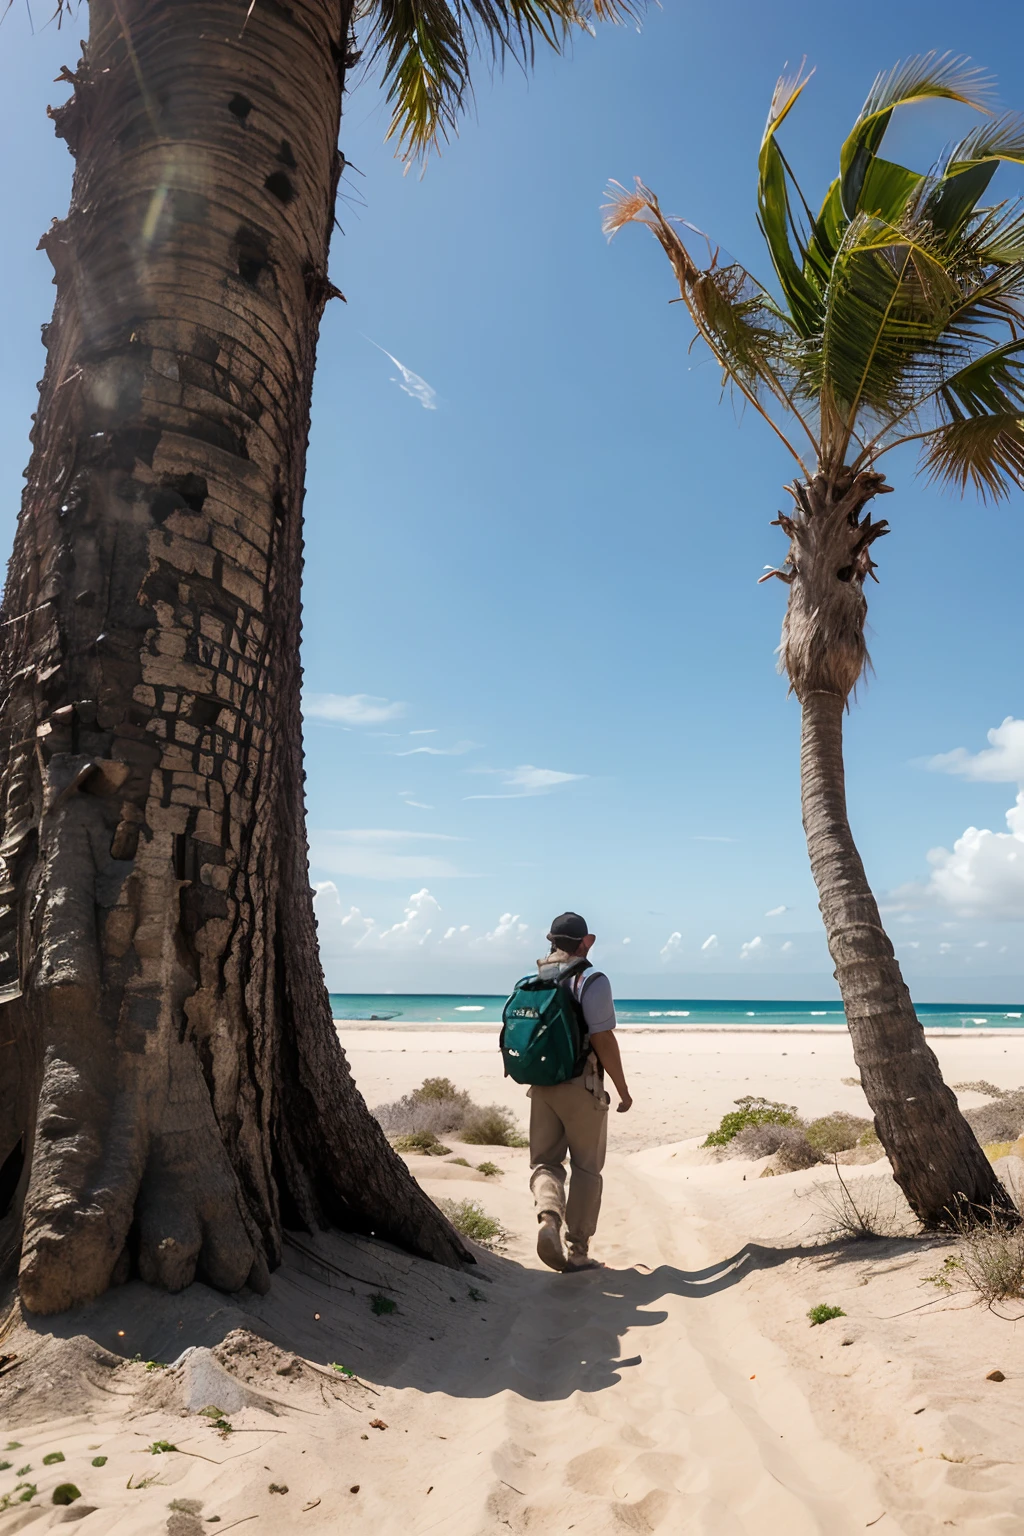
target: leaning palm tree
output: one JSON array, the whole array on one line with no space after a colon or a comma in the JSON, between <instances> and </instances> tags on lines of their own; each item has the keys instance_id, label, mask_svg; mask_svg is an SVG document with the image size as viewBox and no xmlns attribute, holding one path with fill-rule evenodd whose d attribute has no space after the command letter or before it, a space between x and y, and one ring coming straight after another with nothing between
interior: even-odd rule
<instances>
[{"instance_id":1,"label":"leaning palm tree","mask_svg":"<svg viewBox=\"0 0 1024 1536\"><path fill-rule=\"evenodd\" d=\"M802 809L812 871L865 1093L897 1180L924 1224L942 1224L960 1207L1005 1208L1010 1203L946 1086L920 1026L851 833L846 806L842 746L843 714L867 661L865 579L874 574L873 547L889 526L870 514L873 498L889 490L879 462L903 444L919 444L922 470L935 480L997 498L1024 479L1024 212L1020 204L981 205L999 162L1024 162L1024 117L990 115L923 175L883 158L879 150L896 107L940 97L987 112L988 84L965 60L929 54L878 77L840 154L840 172L814 215L778 142L778 131L810 78L801 73L776 87L759 156L758 218L779 283L774 294L682 221L665 216L655 195L638 181L632 192L613 183L605 227L610 235L631 221L647 225L664 248L698 335L720 365L725 379L764 418L796 462L791 511L775 521L789 540L788 555L773 575L789 588L779 663L802 707Z\"/></svg>"},{"instance_id":2,"label":"leaning palm tree","mask_svg":"<svg viewBox=\"0 0 1024 1536\"><path fill-rule=\"evenodd\" d=\"M580 26L619 15L619 0L160 0L89 0L89 36L67 101L50 115L77 160L70 211L42 237L57 289L26 486L0 616L0 1280L18 1268L22 1302L36 1313L61 1310L132 1274L175 1291L198 1274L216 1287L266 1286L288 1229L335 1225L376 1234L451 1265L466 1256L454 1231L406 1172L358 1095L334 1030L318 954L305 842L299 656L304 466L318 327L333 288L326 267L343 158L337 146L343 89L361 46L379 63L401 152L416 158L453 131L470 88L470 58L482 49L529 63L536 41L560 49Z\"/></svg>"}]
</instances>

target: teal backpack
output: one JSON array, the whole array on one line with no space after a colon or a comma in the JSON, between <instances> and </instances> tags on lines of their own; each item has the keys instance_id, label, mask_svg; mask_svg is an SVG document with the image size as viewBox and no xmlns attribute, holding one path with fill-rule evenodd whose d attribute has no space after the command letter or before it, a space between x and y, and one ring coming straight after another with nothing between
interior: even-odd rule
<instances>
[{"instance_id":1,"label":"teal backpack","mask_svg":"<svg viewBox=\"0 0 1024 1536\"><path fill-rule=\"evenodd\" d=\"M499 1044L503 1057L506 1075L518 1083L534 1086L551 1086L565 1082L580 1074L584 1069L590 1045L581 1007L572 990L571 982L589 964L582 960L557 981L543 980L537 975L526 976L518 982L504 1006Z\"/></svg>"}]
</instances>

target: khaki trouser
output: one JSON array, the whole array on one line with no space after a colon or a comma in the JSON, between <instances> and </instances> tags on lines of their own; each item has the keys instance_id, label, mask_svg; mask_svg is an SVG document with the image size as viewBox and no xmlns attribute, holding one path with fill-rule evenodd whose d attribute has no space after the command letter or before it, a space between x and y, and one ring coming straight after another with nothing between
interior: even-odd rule
<instances>
[{"instance_id":1,"label":"khaki trouser","mask_svg":"<svg viewBox=\"0 0 1024 1536\"><path fill-rule=\"evenodd\" d=\"M550 1212L565 1221L569 1249L584 1253L597 1226L602 1194L602 1169L605 1162L609 1098L592 1066L582 1076L554 1086L533 1086L529 1091L531 1102L530 1136L531 1190L534 1195L538 1217ZM567 1199L565 1157L569 1153L571 1172ZM584 1085L592 1082L593 1091Z\"/></svg>"}]
</instances>

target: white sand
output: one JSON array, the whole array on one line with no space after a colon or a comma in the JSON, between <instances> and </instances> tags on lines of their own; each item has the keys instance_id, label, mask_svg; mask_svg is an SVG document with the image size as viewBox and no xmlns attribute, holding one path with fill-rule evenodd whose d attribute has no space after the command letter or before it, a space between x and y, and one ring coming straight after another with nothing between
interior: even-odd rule
<instances>
[{"instance_id":1,"label":"white sand","mask_svg":"<svg viewBox=\"0 0 1024 1536\"><path fill-rule=\"evenodd\" d=\"M511 1233L503 1255L481 1254L477 1274L442 1271L366 1239L299 1239L266 1298L221 1296L200 1286L170 1299L134 1283L73 1317L10 1330L0 1349L23 1357L0 1381L3 1433L21 1442L0 1478L2 1496L28 1463L38 1496L0 1515L0 1536L28 1527L41 1532L75 1514L80 1531L198 1536L245 1522L245 1531L382 1533L387 1536L658 1532L673 1536L843 1536L855 1532L1024 1532L1024 1354L1013 1323L921 1282L940 1268L949 1245L896 1240L818 1249L822 1170L760 1180L761 1164L710 1161L693 1146L741 1093L764 1093L814 1115L836 1107L865 1112L846 1037L622 1033L635 1108L612 1118L604 1210L595 1248L609 1268L589 1275L555 1276L537 1263L524 1150L453 1147L474 1163L488 1159L507 1171L497 1179L422 1157L409 1162L431 1194L478 1199ZM404 1093L427 1076L447 1075L479 1101L508 1103L526 1124L524 1090L503 1081L493 1031L356 1030L341 1035L370 1104ZM1024 1082L1024 1039L965 1037L936 1044L948 1081ZM171 1372L118 1363L103 1351L172 1361L186 1344L219 1346ZM854 1189L884 1188L885 1162L843 1170ZM812 1329L806 1309L821 1301L843 1307L846 1317ZM84 1496L66 1511L48 1502L54 1485L72 1479ZM196 1411L210 1396L234 1426L226 1435ZM398 1303L394 1314L374 1317L369 1298L379 1292ZM42 1454L60 1449L65 1462L43 1468ZM178 1451L151 1455L155 1440L168 1440ZM340 1377L332 1361L356 1370L359 1382Z\"/></svg>"}]
</instances>

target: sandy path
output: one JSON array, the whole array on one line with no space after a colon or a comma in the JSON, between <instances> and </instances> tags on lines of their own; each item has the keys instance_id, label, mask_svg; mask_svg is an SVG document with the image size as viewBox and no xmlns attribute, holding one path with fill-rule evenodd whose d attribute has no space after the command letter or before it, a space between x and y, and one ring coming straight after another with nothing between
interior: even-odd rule
<instances>
[{"instance_id":1,"label":"sandy path","mask_svg":"<svg viewBox=\"0 0 1024 1536\"><path fill-rule=\"evenodd\" d=\"M413 1523L416 1534L443 1529L466 1536L507 1526L515 1531L674 1532L705 1536L860 1532L883 1511L871 1474L820 1434L779 1350L760 1335L734 1282L745 1267L712 1262L701 1246L698 1217L681 1200L677 1179L667 1182L634 1158L612 1158L608 1171L601 1247L610 1267L602 1274L538 1277L539 1283L513 1285L500 1336L489 1341L491 1375L496 1385L514 1371L519 1390L504 1389L479 1408L475 1434L450 1466L452 1488L462 1488L443 1515ZM437 1384L451 1398L489 1391L486 1364L454 1359ZM516 1244L529 1275L539 1268L524 1241ZM530 1211L522 1208L520 1230L531 1235ZM634 1267L641 1252L650 1268Z\"/></svg>"}]
</instances>

